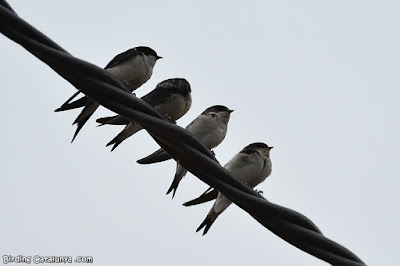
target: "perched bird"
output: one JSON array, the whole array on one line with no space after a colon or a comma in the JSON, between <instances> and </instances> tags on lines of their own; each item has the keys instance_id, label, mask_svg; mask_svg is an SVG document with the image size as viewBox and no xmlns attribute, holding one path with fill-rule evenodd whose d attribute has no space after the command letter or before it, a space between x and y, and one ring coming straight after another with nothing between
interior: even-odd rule
<instances>
[{"instance_id":1,"label":"perched bird","mask_svg":"<svg viewBox=\"0 0 400 266\"><path fill-rule=\"evenodd\" d=\"M151 105L172 122L174 122L183 116L190 109L192 101L191 96L191 87L187 80L180 78L172 78L159 83L154 90L141 98L143 100ZM100 118L95 120L102 125L107 124L113 124L126 125L126 127L112 140L105 146L113 145L111 152L121 143L126 139L134 134L143 128L135 122L130 120L127 118L117 114L116 116Z\"/></svg>"},{"instance_id":2,"label":"perched bird","mask_svg":"<svg viewBox=\"0 0 400 266\"><path fill-rule=\"evenodd\" d=\"M230 114L234 111L222 105L216 105L206 109L194 120L185 128L202 142L207 148L211 149L218 146L225 138L227 131L228 123L230 119ZM171 158L162 148L150 155L137 161L139 164L150 164L167 160ZM173 190L173 198L175 194L179 183L188 171L179 164L177 164L176 172L172 183L166 194L168 194Z\"/></svg>"},{"instance_id":3,"label":"perched bird","mask_svg":"<svg viewBox=\"0 0 400 266\"><path fill-rule=\"evenodd\" d=\"M138 46L119 54L110 61L104 69L109 72L122 82L128 90L132 92L138 88L148 80L149 80L152 74L156 61L162 58L151 48L143 46ZM82 111L76 119L73 124L77 124L77 128L73 137L72 142L74 140L81 129L100 105L89 98L85 96L75 101L71 102L80 92L78 91L72 96L59 108L54 111L57 112L64 111L77 108L84 107Z\"/></svg>"},{"instance_id":4,"label":"perched bird","mask_svg":"<svg viewBox=\"0 0 400 266\"><path fill-rule=\"evenodd\" d=\"M248 145L229 161L224 167L227 171L231 172L234 176L242 180L253 188L257 185L262 182L271 174L272 168L270 157L270 150L273 148L263 143L253 143ZM213 223L216 219L232 202L226 197L222 193L218 192L217 199L205 219L198 228L196 232L200 231L204 227L205 227L203 235L207 233Z\"/></svg>"}]
</instances>

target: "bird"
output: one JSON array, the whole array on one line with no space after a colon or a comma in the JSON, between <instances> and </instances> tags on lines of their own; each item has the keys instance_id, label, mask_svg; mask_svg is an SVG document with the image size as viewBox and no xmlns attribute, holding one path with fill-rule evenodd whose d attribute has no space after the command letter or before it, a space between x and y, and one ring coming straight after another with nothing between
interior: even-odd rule
<instances>
[{"instance_id":1,"label":"bird","mask_svg":"<svg viewBox=\"0 0 400 266\"><path fill-rule=\"evenodd\" d=\"M147 81L152 75L153 69L157 61L162 58L151 48L144 46L138 46L117 55L106 65L105 69L123 83L126 88L131 92L133 92ZM82 128L100 105L86 96L84 96L77 100L71 102L80 92L78 91L69 98L63 105L54 111L57 112L69 110L83 107L83 109L72 125L77 124L77 128L74 134L72 141L73 142Z\"/></svg>"},{"instance_id":2,"label":"bird","mask_svg":"<svg viewBox=\"0 0 400 266\"><path fill-rule=\"evenodd\" d=\"M172 78L163 81L158 84L154 90L141 98L144 101L148 103L156 109L169 120L174 123L185 114L190 108L192 103L191 92L191 88L189 83L186 79L180 78ZM138 124L121 115L117 115L115 116L99 118L95 121L101 125L112 124L126 125L124 129L113 139L105 146L113 145L111 152L126 139L134 134L143 128Z\"/></svg>"},{"instance_id":3,"label":"bird","mask_svg":"<svg viewBox=\"0 0 400 266\"><path fill-rule=\"evenodd\" d=\"M262 182L271 174L272 168L272 164L270 158L270 150L274 147L270 147L266 144L261 142L257 142L249 145L244 148L229 161L224 167L228 171L234 176L240 179L253 188L257 185ZM217 198L207 216L197 229L196 232L197 232L204 228L203 235L207 233L211 226L217 218L228 207L233 202L221 193L219 191Z\"/></svg>"},{"instance_id":4,"label":"bird","mask_svg":"<svg viewBox=\"0 0 400 266\"><path fill-rule=\"evenodd\" d=\"M223 105L215 105L206 109L185 128L202 142L210 150L218 146L224 139L227 133L228 123L230 119L230 114L234 111ZM167 160L171 158L162 148L150 155L137 161L140 164L150 164ZM166 194L168 194L173 191L172 199L174 197L179 184L188 171L177 162L176 172L172 183Z\"/></svg>"}]
</instances>

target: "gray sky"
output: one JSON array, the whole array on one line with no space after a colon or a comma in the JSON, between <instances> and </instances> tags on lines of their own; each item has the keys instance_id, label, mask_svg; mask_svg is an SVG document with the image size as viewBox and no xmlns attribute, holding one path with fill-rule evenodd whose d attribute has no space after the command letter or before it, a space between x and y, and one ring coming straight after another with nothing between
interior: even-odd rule
<instances>
[{"instance_id":1,"label":"gray sky","mask_svg":"<svg viewBox=\"0 0 400 266\"><path fill-rule=\"evenodd\" d=\"M193 3L186 1L38 1L9 1L18 14L74 55L103 67L117 54L135 46L148 45L164 58L157 63L152 78L135 92L140 96L152 90L158 82L171 77L184 77L191 83L193 102L191 110L177 124L185 126L207 107L220 103L234 110L226 139L215 151L220 162L224 164L250 142L261 141L276 148L271 152L273 174L259 187L270 201L301 212L315 222L325 235L348 248L369 265L397 265L400 242L400 188L398 160L400 156L400 78L399 1L247 1L243 3L204 1ZM201 194L208 187L190 173L181 183L174 200L165 195L175 172L175 163L171 161L149 166L138 165L135 161L158 148L144 130L126 141L112 153L104 145L122 129L115 127L96 128L95 118L112 113L102 107L84 127L74 143L70 144L75 128L71 124L79 112L52 112L75 92L74 88L43 63L4 36L0 36L2 104L3 122L1 137L1 191L0 196L1 228L0 255L93 256L96 265L243 265L327 265L321 261L288 244L264 228L246 213L233 205L219 217L205 237L195 231L208 212L211 203L187 209L180 204Z\"/></svg>"}]
</instances>

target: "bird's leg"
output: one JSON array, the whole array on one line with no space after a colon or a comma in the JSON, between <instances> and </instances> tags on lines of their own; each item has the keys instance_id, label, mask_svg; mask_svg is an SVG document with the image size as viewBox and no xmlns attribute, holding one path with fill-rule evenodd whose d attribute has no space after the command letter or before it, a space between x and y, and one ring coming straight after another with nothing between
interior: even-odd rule
<instances>
[{"instance_id":1,"label":"bird's leg","mask_svg":"<svg viewBox=\"0 0 400 266\"><path fill-rule=\"evenodd\" d=\"M255 190L258 194L263 195L263 191L261 190L259 190L255 189Z\"/></svg>"}]
</instances>

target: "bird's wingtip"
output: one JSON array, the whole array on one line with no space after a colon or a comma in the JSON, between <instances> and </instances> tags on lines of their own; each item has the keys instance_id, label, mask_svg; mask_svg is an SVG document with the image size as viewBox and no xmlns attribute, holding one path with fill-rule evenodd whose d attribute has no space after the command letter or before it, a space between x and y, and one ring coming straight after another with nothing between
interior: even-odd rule
<instances>
[{"instance_id":1,"label":"bird's wingtip","mask_svg":"<svg viewBox=\"0 0 400 266\"><path fill-rule=\"evenodd\" d=\"M143 158L136 161L138 164L146 164L146 162L145 158Z\"/></svg>"},{"instance_id":2,"label":"bird's wingtip","mask_svg":"<svg viewBox=\"0 0 400 266\"><path fill-rule=\"evenodd\" d=\"M196 205L204 203L212 200L217 198L218 192L218 191L214 189L210 191L210 189L209 189L197 198L186 202L182 204L183 206L187 207Z\"/></svg>"}]
</instances>

